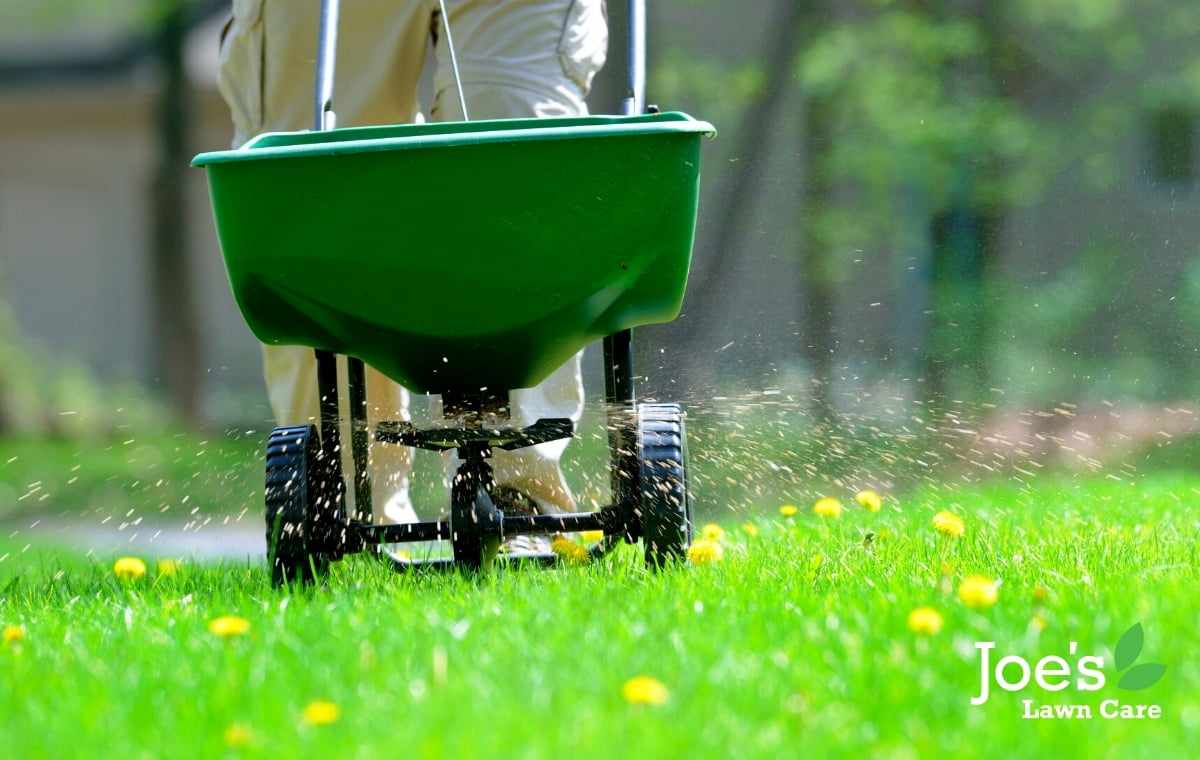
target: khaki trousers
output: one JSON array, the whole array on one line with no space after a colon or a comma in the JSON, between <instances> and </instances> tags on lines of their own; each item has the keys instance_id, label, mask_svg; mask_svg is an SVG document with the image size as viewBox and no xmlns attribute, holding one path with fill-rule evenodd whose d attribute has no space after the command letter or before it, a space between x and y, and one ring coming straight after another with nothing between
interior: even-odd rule
<instances>
[{"instance_id":1,"label":"khaki trousers","mask_svg":"<svg viewBox=\"0 0 1200 760\"><path fill-rule=\"evenodd\" d=\"M585 115L584 100L594 75L604 63L608 35L604 0L445 0L468 116L477 119ZM436 63L430 118L438 122L463 119L437 0L343 0L340 5L333 105L339 127L424 121L416 91L431 39ZM232 19L222 38L218 85L233 114L235 147L264 132L310 130L314 122L315 76L320 0L234 0ZM319 415L314 353L309 347L263 345L265 382L277 425L315 423ZM498 483L524 491L546 511L574 510L575 504L558 464L567 441L558 441L513 452L496 451L493 462ZM535 388L515 389L511 398L513 424L527 425L547 416L579 419L584 404L579 354ZM370 463L376 500L387 498L383 510L375 510L382 521L407 522L417 519L407 492L412 463L409 449L372 442ZM367 368L368 422L409 419L407 391L373 369Z\"/></svg>"}]
</instances>

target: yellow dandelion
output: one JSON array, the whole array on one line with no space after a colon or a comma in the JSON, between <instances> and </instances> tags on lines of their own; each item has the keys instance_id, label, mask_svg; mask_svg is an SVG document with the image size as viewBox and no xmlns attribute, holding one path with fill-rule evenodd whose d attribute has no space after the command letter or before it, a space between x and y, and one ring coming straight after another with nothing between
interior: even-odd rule
<instances>
[{"instance_id":1,"label":"yellow dandelion","mask_svg":"<svg viewBox=\"0 0 1200 760\"><path fill-rule=\"evenodd\" d=\"M603 530L592 530L590 531L585 531L581 533L581 537L584 542L590 544L597 543L603 541L605 537L605 534Z\"/></svg>"},{"instance_id":2,"label":"yellow dandelion","mask_svg":"<svg viewBox=\"0 0 1200 760\"><path fill-rule=\"evenodd\" d=\"M7 625L3 630L3 641L6 643L13 643L23 641L25 634L24 628L19 625Z\"/></svg>"},{"instance_id":3,"label":"yellow dandelion","mask_svg":"<svg viewBox=\"0 0 1200 760\"><path fill-rule=\"evenodd\" d=\"M164 576L170 576L175 574L182 568L182 563L176 559L165 558L158 560L157 565L158 574Z\"/></svg>"},{"instance_id":4,"label":"yellow dandelion","mask_svg":"<svg viewBox=\"0 0 1200 760\"><path fill-rule=\"evenodd\" d=\"M622 687L622 696L628 702L637 704L662 705L669 699L669 692L663 683L650 676L637 676L626 681Z\"/></svg>"},{"instance_id":5,"label":"yellow dandelion","mask_svg":"<svg viewBox=\"0 0 1200 760\"><path fill-rule=\"evenodd\" d=\"M582 565L590 562L591 557L587 549L576 542L564 536L558 535L551 541L551 551L567 564L574 565Z\"/></svg>"},{"instance_id":6,"label":"yellow dandelion","mask_svg":"<svg viewBox=\"0 0 1200 760\"><path fill-rule=\"evenodd\" d=\"M114 573L120 580L135 580L140 578L145 575L147 569L143 560L135 557L123 557L115 561L113 568Z\"/></svg>"},{"instance_id":7,"label":"yellow dandelion","mask_svg":"<svg viewBox=\"0 0 1200 760\"><path fill-rule=\"evenodd\" d=\"M235 723L227 727L223 734L223 740L226 746L236 749L246 747L250 742L252 738L252 733L249 727L243 724Z\"/></svg>"},{"instance_id":8,"label":"yellow dandelion","mask_svg":"<svg viewBox=\"0 0 1200 760\"><path fill-rule=\"evenodd\" d=\"M305 707L302 713L302 720L305 724L314 725L327 725L336 722L340 717L340 710L337 705L331 702L318 700L310 703Z\"/></svg>"},{"instance_id":9,"label":"yellow dandelion","mask_svg":"<svg viewBox=\"0 0 1200 760\"><path fill-rule=\"evenodd\" d=\"M841 502L835 498L831 497L825 497L820 499L814 504L813 509L814 514L824 517L840 518L844 508Z\"/></svg>"},{"instance_id":10,"label":"yellow dandelion","mask_svg":"<svg viewBox=\"0 0 1200 760\"><path fill-rule=\"evenodd\" d=\"M1044 602L1048 594L1048 590L1044 587L1038 586L1033 589L1033 598L1035 602L1040 603Z\"/></svg>"},{"instance_id":11,"label":"yellow dandelion","mask_svg":"<svg viewBox=\"0 0 1200 760\"><path fill-rule=\"evenodd\" d=\"M855 497L856 502L861 506L871 512L878 512L882 506L882 500L879 494L873 490L865 489L858 492Z\"/></svg>"},{"instance_id":12,"label":"yellow dandelion","mask_svg":"<svg viewBox=\"0 0 1200 760\"><path fill-rule=\"evenodd\" d=\"M908 627L914 632L926 635L933 635L939 633L943 626L943 618L938 611L930 607L921 607L913 610L907 618Z\"/></svg>"},{"instance_id":13,"label":"yellow dandelion","mask_svg":"<svg viewBox=\"0 0 1200 760\"><path fill-rule=\"evenodd\" d=\"M701 537L704 539L718 542L724 539L725 535L725 531L720 525L713 523L708 523L703 526L701 530Z\"/></svg>"},{"instance_id":14,"label":"yellow dandelion","mask_svg":"<svg viewBox=\"0 0 1200 760\"><path fill-rule=\"evenodd\" d=\"M741 529L747 536L754 537L759 536L759 528L754 522L746 522L741 525Z\"/></svg>"},{"instance_id":15,"label":"yellow dandelion","mask_svg":"<svg viewBox=\"0 0 1200 760\"><path fill-rule=\"evenodd\" d=\"M1029 625L1030 629L1039 632L1043 631L1047 626L1047 621L1041 614L1035 614L1030 621Z\"/></svg>"},{"instance_id":16,"label":"yellow dandelion","mask_svg":"<svg viewBox=\"0 0 1200 760\"><path fill-rule=\"evenodd\" d=\"M933 519L933 526L939 532L946 535L957 537L963 536L965 531L963 519L950 512L944 510L937 513Z\"/></svg>"},{"instance_id":17,"label":"yellow dandelion","mask_svg":"<svg viewBox=\"0 0 1200 760\"><path fill-rule=\"evenodd\" d=\"M208 624L208 630L215 635L222 637L226 637L244 635L249 631L250 625L249 621L239 616L233 615L226 615L211 620Z\"/></svg>"},{"instance_id":18,"label":"yellow dandelion","mask_svg":"<svg viewBox=\"0 0 1200 760\"><path fill-rule=\"evenodd\" d=\"M799 510L797 506L793 504L786 504L779 507L780 514L785 517L791 517L796 515Z\"/></svg>"},{"instance_id":19,"label":"yellow dandelion","mask_svg":"<svg viewBox=\"0 0 1200 760\"><path fill-rule=\"evenodd\" d=\"M723 560L723 548L717 541L701 538L693 542L687 553L688 560L693 564L698 565L712 564Z\"/></svg>"},{"instance_id":20,"label":"yellow dandelion","mask_svg":"<svg viewBox=\"0 0 1200 760\"><path fill-rule=\"evenodd\" d=\"M977 575L969 575L961 583L958 590L958 596L968 606L977 608L988 607L996 603L998 596L997 584L985 576Z\"/></svg>"}]
</instances>

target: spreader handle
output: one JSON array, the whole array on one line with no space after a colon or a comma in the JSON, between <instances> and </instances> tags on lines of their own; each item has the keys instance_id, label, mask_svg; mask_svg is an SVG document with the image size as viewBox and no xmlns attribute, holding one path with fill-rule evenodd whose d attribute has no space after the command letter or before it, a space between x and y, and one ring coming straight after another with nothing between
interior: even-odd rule
<instances>
[{"instance_id":1,"label":"spreader handle","mask_svg":"<svg viewBox=\"0 0 1200 760\"><path fill-rule=\"evenodd\" d=\"M324 131L334 129L336 125L336 116L333 110L333 97L339 4L339 0L322 0L318 42L315 96L315 131Z\"/></svg>"},{"instance_id":2,"label":"spreader handle","mask_svg":"<svg viewBox=\"0 0 1200 760\"><path fill-rule=\"evenodd\" d=\"M641 115L645 110L646 42L645 29L646 25L645 0L628 0L628 30L627 49L628 67L627 96L622 103L622 115Z\"/></svg>"}]
</instances>

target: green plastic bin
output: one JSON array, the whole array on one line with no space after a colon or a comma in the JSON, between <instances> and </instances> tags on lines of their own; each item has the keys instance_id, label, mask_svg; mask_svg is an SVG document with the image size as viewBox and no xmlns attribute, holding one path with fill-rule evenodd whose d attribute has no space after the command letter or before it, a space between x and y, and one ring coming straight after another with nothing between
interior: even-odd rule
<instances>
[{"instance_id":1,"label":"green plastic bin","mask_svg":"<svg viewBox=\"0 0 1200 760\"><path fill-rule=\"evenodd\" d=\"M504 120L337 129L332 131L264 134L240 149L200 154L192 165L206 167L219 240L233 293L250 330L264 343L303 345L357 357L415 392L515 389L535 385L589 342L622 329L675 319L679 312L688 273L696 217L701 136L714 134L713 126L678 112L642 116Z\"/></svg>"}]
</instances>

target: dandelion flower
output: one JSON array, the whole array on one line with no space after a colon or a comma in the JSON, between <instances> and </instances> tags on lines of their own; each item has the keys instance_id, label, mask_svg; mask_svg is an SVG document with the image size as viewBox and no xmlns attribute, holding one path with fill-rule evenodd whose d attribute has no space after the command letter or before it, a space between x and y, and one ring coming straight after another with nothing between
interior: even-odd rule
<instances>
[{"instance_id":1,"label":"dandelion flower","mask_svg":"<svg viewBox=\"0 0 1200 760\"><path fill-rule=\"evenodd\" d=\"M939 532L946 535L957 537L963 536L965 531L963 519L947 511L944 510L937 513L933 519L933 526Z\"/></svg>"},{"instance_id":2,"label":"dandelion flower","mask_svg":"<svg viewBox=\"0 0 1200 760\"><path fill-rule=\"evenodd\" d=\"M741 529L747 536L754 537L759 535L759 529L755 523L751 522L746 522L741 525Z\"/></svg>"},{"instance_id":3,"label":"dandelion flower","mask_svg":"<svg viewBox=\"0 0 1200 760\"><path fill-rule=\"evenodd\" d=\"M814 504L813 509L814 514L824 517L840 518L844 508L840 501L831 497L825 497L820 499Z\"/></svg>"},{"instance_id":4,"label":"dandelion flower","mask_svg":"<svg viewBox=\"0 0 1200 760\"><path fill-rule=\"evenodd\" d=\"M572 565L582 565L590 562L591 557L587 549L569 538L560 535L555 537L551 543L551 551L567 564Z\"/></svg>"},{"instance_id":5,"label":"dandelion flower","mask_svg":"<svg viewBox=\"0 0 1200 760\"><path fill-rule=\"evenodd\" d=\"M305 707L302 713L302 719L303 723L311 725L327 725L336 722L340 717L340 710L337 705L331 702L318 700L310 703Z\"/></svg>"},{"instance_id":6,"label":"dandelion flower","mask_svg":"<svg viewBox=\"0 0 1200 760\"><path fill-rule=\"evenodd\" d=\"M21 642L24 638L25 634L24 627L17 625L8 625L3 630L3 641L7 643Z\"/></svg>"},{"instance_id":7,"label":"dandelion flower","mask_svg":"<svg viewBox=\"0 0 1200 760\"><path fill-rule=\"evenodd\" d=\"M939 633L943 626L943 618L938 611L930 607L919 607L910 613L907 620L908 627L914 632L926 635L933 635Z\"/></svg>"},{"instance_id":8,"label":"dandelion flower","mask_svg":"<svg viewBox=\"0 0 1200 760\"><path fill-rule=\"evenodd\" d=\"M252 737L252 733L248 726L238 723L234 723L227 727L223 734L223 740L226 746L236 749L244 747L249 744Z\"/></svg>"},{"instance_id":9,"label":"dandelion flower","mask_svg":"<svg viewBox=\"0 0 1200 760\"><path fill-rule=\"evenodd\" d=\"M662 705L669 699L669 693L665 685L653 677L645 676L637 676L626 681L622 687L622 696L628 702L636 704Z\"/></svg>"},{"instance_id":10,"label":"dandelion flower","mask_svg":"<svg viewBox=\"0 0 1200 760\"><path fill-rule=\"evenodd\" d=\"M692 564L699 565L713 564L722 560L723 556L723 548L718 542L708 539L703 538L695 540L688 550L687 555L688 559Z\"/></svg>"},{"instance_id":11,"label":"dandelion flower","mask_svg":"<svg viewBox=\"0 0 1200 760\"><path fill-rule=\"evenodd\" d=\"M591 544L593 543L597 543L604 540L605 534L603 530L582 531L581 537L585 543Z\"/></svg>"},{"instance_id":12,"label":"dandelion flower","mask_svg":"<svg viewBox=\"0 0 1200 760\"><path fill-rule=\"evenodd\" d=\"M725 536L725 530L719 525L714 523L704 524L701 530L701 535L703 539L716 542L721 541Z\"/></svg>"},{"instance_id":13,"label":"dandelion flower","mask_svg":"<svg viewBox=\"0 0 1200 760\"><path fill-rule=\"evenodd\" d=\"M157 565L158 574L164 576L170 576L175 574L182 568L182 563L176 559L165 558L158 560Z\"/></svg>"},{"instance_id":14,"label":"dandelion flower","mask_svg":"<svg viewBox=\"0 0 1200 760\"><path fill-rule=\"evenodd\" d=\"M780 514L785 517L791 517L797 514L799 510L797 506L792 504L786 504L779 507Z\"/></svg>"},{"instance_id":15,"label":"dandelion flower","mask_svg":"<svg viewBox=\"0 0 1200 760\"><path fill-rule=\"evenodd\" d=\"M882 500L878 493L873 490L867 489L858 492L855 497L856 502L861 506L871 512L878 512L882 506Z\"/></svg>"},{"instance_id":16,"label":"dandelion flower","mask_svg":"<svg viewBox=\"0 0 1200 760\"><path fill-rule=\"evenodd\" d=\"M122 580L135 580L140 578L146 574L146 565L141 559L134 557L122 557L114 563L113 570L116 576Z\"/></svg>"},{"instance_id":17,"label":"dandelion flower","mask_svg":"<svg viewBox=\"0 0 1200 760\"><path fill-rule=\"evenodd\" d=\"M211 620L208 624L208 630L215 635L222 637L226 637L242 635L246 634L250 627L250 622L240 616L232 615L226 615Z\"/></svg>"},{"instance_id":18,"label":"dandelion flower","mask_svg":"<svg viewBox=\"0 0 1200 760\"><path fill-rule=\"evenodd\" d=\"M1041 614L1035 614L1031 619L1029 625L1029 629L1039 632L1045 630L1047 623L1046 619Z\"/></svg>"},{"instance_id":19,"label":"dandelion flower","mask_svg":"<svg viewBox=\"0 0 1200 760\"><path fill-rule=\"evenodd\" d=\"M963 580L958 589L958 596L968 606L977 608L993 606L998 598L998 590L995 582L985 576L977 575L970 575Z\"/></svg>"}]
</instances>

